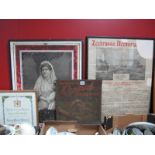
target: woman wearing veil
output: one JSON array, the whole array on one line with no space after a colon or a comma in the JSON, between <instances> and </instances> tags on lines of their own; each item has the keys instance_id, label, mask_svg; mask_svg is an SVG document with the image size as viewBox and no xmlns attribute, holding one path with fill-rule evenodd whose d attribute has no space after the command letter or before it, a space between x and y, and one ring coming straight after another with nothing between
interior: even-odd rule
<instances>
[{"instance_id":1,"label":"woman wearing veil","mask_svg":"<svg viewBox=\"0 0 155 155\"><path fill-rule=\"evenodd\" d=\"M40 75L37 80L35 84L34 89L37 93L37 95L39 103L38 108L39 106L39 122L45 122L43 121L48 120L55 119L55 91L56 77L53 66L52 65L49 61L42 61L40 65Z\"/></svg>"}]
</instances>

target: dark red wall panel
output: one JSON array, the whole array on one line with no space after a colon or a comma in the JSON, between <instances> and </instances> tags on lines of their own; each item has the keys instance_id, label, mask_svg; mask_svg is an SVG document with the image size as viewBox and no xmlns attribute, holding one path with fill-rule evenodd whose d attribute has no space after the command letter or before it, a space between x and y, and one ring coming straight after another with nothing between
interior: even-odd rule
<instances>
[{"instance_id":1,"label":"dark red wall panel","mask_svg":"<svg viewBox=\"0 0 155 155\"><path fill-rule=\"evenodd\" d=\"M150 38L155 38L155 20L114 20L99 20L95 19L87 20L88 19L80 20L68 20L62 19L56 20L45 20L47 19L39 20L16 20L10 19L12 20L0 20L0 90L7 90L12 88L11 79L11 68L9 46L9 40L42 40L65 39L79 39L84 41L84 57L86 61L86 49L85 51L86 41L85 43L86 36L106 36L123 37L127 37ZM84 67L84 74L86 71L86 67Z\"/></svg>"}]
</instances>

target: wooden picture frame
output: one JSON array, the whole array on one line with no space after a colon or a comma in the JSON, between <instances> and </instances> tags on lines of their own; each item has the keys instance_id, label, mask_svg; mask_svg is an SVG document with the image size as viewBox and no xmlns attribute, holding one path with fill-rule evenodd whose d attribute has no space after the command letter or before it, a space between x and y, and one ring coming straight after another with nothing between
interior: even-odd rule
<instances>
[{"instance_id":1,"label":"wooden picture frame","mask_svg":"<svg viewBox=\"0 0 155 155\"><path fill-rule=\"evenodd\" d=\"M102 120L104 115L114 115L137 114L146 114L151 112L150 108L152 104L154 105L154 101L153 103L151 97L153 98L152 92L153 80L154 75L153 74L154 46L154 39L144 38L139 38L117 37L109 37L87 36L87 46L88 64L87 62L88 70L87 75L89 80L94 79L98 79L103 80L102 85Z\"/></svg>"}]
</instances>

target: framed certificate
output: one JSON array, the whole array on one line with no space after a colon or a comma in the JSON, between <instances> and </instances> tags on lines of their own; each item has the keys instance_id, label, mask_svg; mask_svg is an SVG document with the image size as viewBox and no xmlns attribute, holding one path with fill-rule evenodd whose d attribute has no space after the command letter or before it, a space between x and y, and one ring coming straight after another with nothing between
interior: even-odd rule
<instances>
[{"instance_id":1,"label":"framed certificate","mask_svg":"<svg viewBox=\"0 0 155 155\"><path fill-rule=\"evenodd\" d=\"M37 126L38 124L38 117L37 108L36 93L34 92L23 91L19 92L15 91L8 91L4 92L0 91L0 124L12 125L16 124L25 123L29 123L34 126Z\"/></svg>"}]
</instances>

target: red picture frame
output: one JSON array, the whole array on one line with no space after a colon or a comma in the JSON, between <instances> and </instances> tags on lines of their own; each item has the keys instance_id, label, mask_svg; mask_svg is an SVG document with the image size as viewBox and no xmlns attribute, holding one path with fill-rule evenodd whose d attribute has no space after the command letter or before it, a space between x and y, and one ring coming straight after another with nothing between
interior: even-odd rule
<instances>
[{"instance_id":1,"label":"red picture frame","mask_svg":"<svg viewBox=\"0 0 155 155\"><path fill-rule=\"evenodd\" d=\"M62 80L69 79L82 79L82 41L72 41L68 40L70 41L10 41L10 46L11 64L12 80L12 84L13 90L19 90L32 89L33 87L34 82L39 74L39 65L41 62L46 60L51 62L53 66L54 67L57 78L58 79Z\"/></svg>"}]
</instances>

